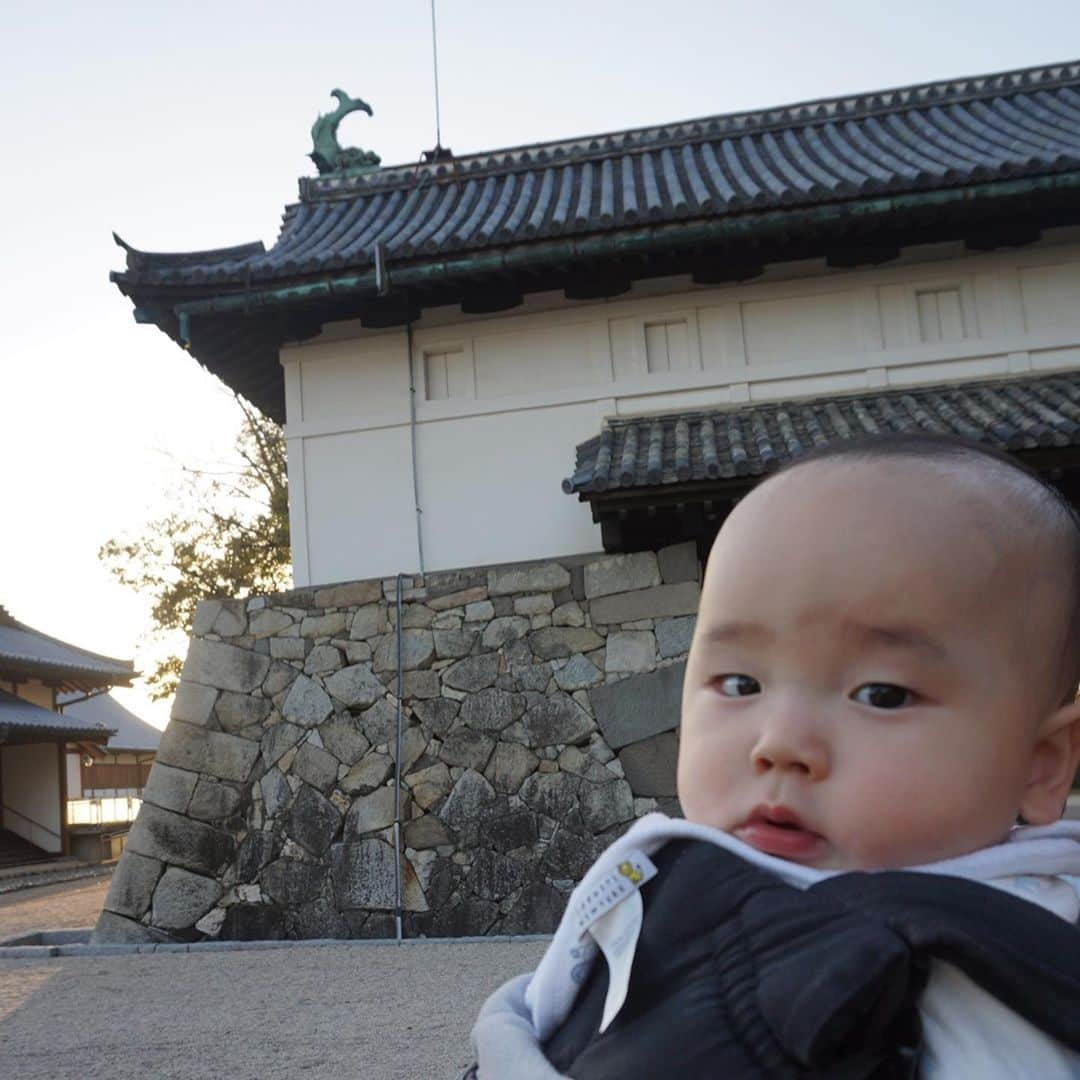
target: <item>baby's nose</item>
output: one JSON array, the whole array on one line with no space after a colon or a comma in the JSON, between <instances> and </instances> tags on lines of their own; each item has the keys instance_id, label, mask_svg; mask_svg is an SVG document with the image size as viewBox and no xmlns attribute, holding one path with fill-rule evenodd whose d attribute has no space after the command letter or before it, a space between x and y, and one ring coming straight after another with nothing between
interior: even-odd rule
<instances>
[{"instance_id":1,"label":"baby's nose","mask_svg":"<svg viewBox=\"0 0 1080 1080\"><path fill-rule=\"evenodd\" d=\"M829 755L824 741L819 734L800 725L774 725L760 735L751 752L751 763L755 774L760 775L776 770L805 775L809 780L822 780L829 772Z\"/></svg>"}]
</instances>

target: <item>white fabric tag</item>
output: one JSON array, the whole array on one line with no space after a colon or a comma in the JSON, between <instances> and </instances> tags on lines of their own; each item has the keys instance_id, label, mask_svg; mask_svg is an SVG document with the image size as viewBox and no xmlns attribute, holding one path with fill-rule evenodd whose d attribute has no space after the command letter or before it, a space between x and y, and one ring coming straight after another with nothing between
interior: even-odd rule
<instances>
[{"instance_id":1,"label":"white fabric tag","mask_svg":"<svg viewBox=\"0 0 1080 1080\"><path fill-rule=\"evenodd\" d=\"M656 875L657 870L648 857L638 850L632 850L576 902L574 913L580 931L587 932L598 944L608 964L609 984L599 1033L603 1033L618 1013L625 1000L636 946L643 919L643 904L639 891L640 887Z\"/></svg>"},{"instance_id":2,"label":"white fabric tag","mask_svg":"<svg viewBox=\"0 0 1080 1080\"><path fill-rule=\"evenodd\" d=\"M635 849L626 853L613 869L604 874L588 892L575 899L570 915L575 921L579 935L587 931L594 922L624 900L657 874L656 868L645 854Z\"/></svg>"},{"instance_id":3,"label":"white fabric tag","mask_svg":"<svg viewBox=\"0 0 1080 1080\"><path fill-rule=\"evenodd\" d=\"M599 1033L603 1033L614 1019L625 1001L637 942L643 919L643 903L639 892L634 891L624 900L597 920L589 929L589 933L597 942L607 962L609 971L609 981Z\"/></svg>"}]
</instances>

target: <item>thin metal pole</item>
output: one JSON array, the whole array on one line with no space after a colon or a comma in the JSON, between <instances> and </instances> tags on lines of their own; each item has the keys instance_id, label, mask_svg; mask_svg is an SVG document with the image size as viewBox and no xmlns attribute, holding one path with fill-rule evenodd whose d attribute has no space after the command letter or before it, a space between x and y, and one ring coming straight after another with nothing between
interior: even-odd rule
<instances>
[{"instance_id":1,"label":"thin metal pole","mask_svg":"<svg viewBox=\"0 0 1080 1080\"><path fill-rule=\"evenodd\" d=\"M439 85L437 51L436 23L435 0L431 0L431 16L433 57L436 127L436 146L441 148L441 125L439 95Z\"/></svg>"},{"instance_id":2,"label":"thin metal pole","mask_svg":"<svg viewBox=\"0 0 1080 1080\"><path fill-rule=\"evenodd\" d=\"M395 769L394 788L395 891L395 938L399 943L403 938L402 915L402 893L400 861L403 855L401 832L401 809L400 805L401 779L403 670L402 655L402 583L405 575L399 572L396 578L396 643L397 685L396 746L394 760Z\"/></svg>"},{"instance_id":3,"label":"thin metal pole","mask_svg":"<svg viewBox=\"0 0 1080 1080\"><path fill-rule=\"evenodd\" d=\"M410 417L410 440L413 490L415 513L417 550L419 566L419 573L422 579L425 571L423 542L422 509L420 504L417 456L417 422L416 407L417 393L413 352L413 328L411 318L406 324L406 337L408 358Z\"/></svg>"}]
</instances>

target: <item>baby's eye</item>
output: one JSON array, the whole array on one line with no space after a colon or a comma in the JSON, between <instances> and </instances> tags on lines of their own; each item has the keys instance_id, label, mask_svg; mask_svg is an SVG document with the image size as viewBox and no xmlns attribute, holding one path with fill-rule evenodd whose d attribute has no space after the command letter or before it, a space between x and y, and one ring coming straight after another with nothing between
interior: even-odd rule
<instances>
[{"instance_id":1,"label":"baby's eye","mask_svg":"<svg viewBox=\"0 0 1080 1080\"><path fill-rule=\"evenodd\" d=\"M881 683L868 683L856 689L852 696L861 703L880 709L897 709L912 702L912 693L904 688L893 684Z\"/></svg>"},{"instance_id":2,"label":"baby's eye","mask_svg":"<svg viewBox=\"0 0 1080 1080\"><path fill-rule=\"evenodd\" d=\"M760 684L754 678L741 674L728 674L716 677L713 681L713 686L723 695L729 697L740 697L760 693L761 689Z\"/></svg>"}]
</instances>

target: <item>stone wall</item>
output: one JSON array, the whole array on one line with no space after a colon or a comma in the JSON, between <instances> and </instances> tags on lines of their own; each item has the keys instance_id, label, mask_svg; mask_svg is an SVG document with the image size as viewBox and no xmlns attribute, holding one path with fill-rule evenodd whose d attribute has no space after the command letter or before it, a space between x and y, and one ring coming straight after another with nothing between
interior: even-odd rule
<instances>
[{"instance_id":1,"label":"stone wall","mask_svg":"<svg viewBox=\"0 0 1080 1080\"><path fill-rule=\"evenodd\" d=\"M698 601L699 564L693 543L656 552L448 572L405 580L402 593L402 874L405 934L442 936L551 931L569 892L602 848L641 815L657 807L674 812L678 697ZM396 582L392 579L294 591L264 598L200 603L180 685L143 800L95 932L96 941L359 937L392 936L395 900L394 765L397 695Z\"/></svg>"}]
</instances>

